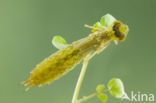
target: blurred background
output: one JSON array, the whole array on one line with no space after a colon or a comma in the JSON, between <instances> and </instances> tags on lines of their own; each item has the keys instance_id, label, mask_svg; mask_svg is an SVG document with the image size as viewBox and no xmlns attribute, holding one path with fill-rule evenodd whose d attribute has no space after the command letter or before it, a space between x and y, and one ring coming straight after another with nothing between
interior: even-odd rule
<instances>
[{"instance_id":1,"label":"blurred background","mask_svg":"<svg viewBox=\"0 0 156 103\"><path fill-rule=\"evenodd\" d=\"M121 43L117 46L112 42L110 46L103 52L92 59L89 64L81 89L79 97L80 98L85 95L88 95L94 92L97 85L100 84L106 84L111 78L116 77L120 78L124 83L126 91L130 96L130 91L145 93L151 93L156 95L156 84L155 80L156 76L156 48L155 41L156 35L155 31L156 5L156 0L0 0L0 71L0 102L3 103L69 103L71 102L74 90L80 71L82 64L80 64L73 70L63 77L51 84L39 88L35 87L24 93L25 87L19 84L29 76L29 72L40 62L46 57L47 57L58 50L51 44L52 37L56 35L62 35L69 43L87 36L90 32L90 29L84 28L84 24L92 25L104 15L108 13L112 14L116 19L120 20L128 25L130 29L127 40ZM122 101L109 95L109 103L129 103L129 101ZM101 103L101 101L96 97L84 103Z\"/></svg>"}]
</instances>

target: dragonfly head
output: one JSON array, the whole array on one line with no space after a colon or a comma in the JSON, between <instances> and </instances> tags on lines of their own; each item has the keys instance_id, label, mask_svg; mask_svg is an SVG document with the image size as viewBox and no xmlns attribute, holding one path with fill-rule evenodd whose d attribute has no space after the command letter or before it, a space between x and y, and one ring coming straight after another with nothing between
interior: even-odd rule
<instances>
[{"instance_id":1,"label":"dragonfly head","mask_svg":"<svg viewBox=\"0 0 156 103\"><path fill-rule=\"evenodd\" d=\"M128 31L129 30L127 25L126 25L119 21L115 21L113 25L113 28L112 28L114 32L114 38L112 39L116 40L123 41L126 39Z\"/></svg>"}]
</instances>

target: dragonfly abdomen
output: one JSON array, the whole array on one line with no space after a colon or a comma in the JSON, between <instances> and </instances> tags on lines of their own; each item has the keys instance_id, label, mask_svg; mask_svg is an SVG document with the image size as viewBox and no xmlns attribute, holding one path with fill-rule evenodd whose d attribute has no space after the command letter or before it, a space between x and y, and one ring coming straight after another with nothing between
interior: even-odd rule
<instances>
[{"instance_id":1,"label":"dragonfly abdomen","mask_svg":"<svg viewBox=\"0 0 156 103\"><path fill-rule=\"evenodd\" d=\"M30 76L25 82L28 86L28 88L38 85L42 85L53 81L54 80L55 80L63 75L69 71L77 64L86 56L86 53L82 54L80 52L79 48L73 48L73 46L68 46L68 47L64 49L59 51L47 58L42 62L36 66L36 67L32 72Z\"/></svg>"}]
</instances>

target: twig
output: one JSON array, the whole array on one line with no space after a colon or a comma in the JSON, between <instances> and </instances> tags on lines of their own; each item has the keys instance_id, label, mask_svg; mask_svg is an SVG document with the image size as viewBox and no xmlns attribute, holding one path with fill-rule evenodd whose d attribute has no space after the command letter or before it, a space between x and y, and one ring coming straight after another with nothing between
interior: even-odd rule
<instances>
[{"instance_id":1,"label":"twig","mask_svg":"<svg viewBox=\"0 0 156 103\"><path fill-rule=\"evenodd\" d=\"M105 93L109 92L111 90L104 90L100 92L93 93L87 96L85 96L78 100L77 103L81 103L90 99L98 95L98 94Z\"/></svg>"},{"instance_id":2,"label":"twig","mask_svg":"<svg viewBox=\"0 0 156 103\"><path fill-rule=\"evenodd\" d=\"M77 83L73 97L72 102L73 103L77 103L77 100L79 93L82 82L87 68L88 62L90 58L90 54L88 54L84 60L83 63L82 69L78 79Z\"/></svg>"},{"instance_id":3,"label":"twig","mask_svg":"<svg viewBox=\"0 0 156 103\"><path fill-rule=\"evenodd\" d=\"M97 94L98 93L94 93L88 96L85 96L77 101L77 103L81 103L90 99L96 96Z\"/></svg>"}]
</instances>

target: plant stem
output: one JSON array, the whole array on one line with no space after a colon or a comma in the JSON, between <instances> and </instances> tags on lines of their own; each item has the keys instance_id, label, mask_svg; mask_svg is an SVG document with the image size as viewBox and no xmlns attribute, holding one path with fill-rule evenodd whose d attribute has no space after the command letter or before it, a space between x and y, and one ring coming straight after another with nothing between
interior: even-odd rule
<instances>
[{"instance_id":1,"label":"plant stem","mask_svg":"<svg viewBox=\"0 0 156 103\"><path fill-rule=\"evenodd\" d=\"M87 68L88 62L90 58L90 54L88 54L85 58L83 62L83 66L82 67L81 72L78 79L74 93L72 101L72 103L76 103L77 101L77 100L79 93L82 82L85 75L86 70Z\"/></svg>"},{"instance_id":2,"label":"plant stem","mask_svg":"<svg viewBox=\"0 0 156 103\"><path fill-rule=\"evenodd\" d=\"M81 103L90 99L98 95L98 94L105 93L109 92L109 90L104 90L104 91L93 93L87 96L85 96L78 100L77 103Z\"/></svg>"},{"instance_id":3,"label":"plant stem","mask_svg":"<svg viewBox=\"0 0 156 103\"><path fill-rule=\"evenodd\" d=\"M90 99L96 96L97 94L98 93L94 93L88 96L84 96L83 98L79 99L77 103L81 103Z\"/></svg>"}]
</instances>

